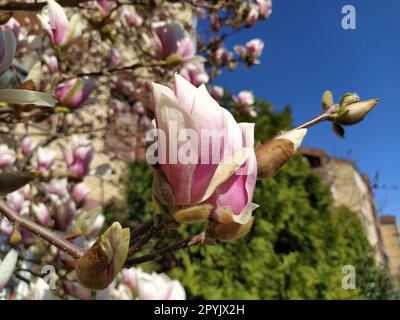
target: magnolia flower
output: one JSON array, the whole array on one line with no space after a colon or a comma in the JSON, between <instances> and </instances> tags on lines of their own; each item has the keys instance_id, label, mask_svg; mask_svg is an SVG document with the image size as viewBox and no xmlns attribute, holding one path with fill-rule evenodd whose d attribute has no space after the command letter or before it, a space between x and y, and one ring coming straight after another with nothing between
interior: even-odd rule
<instances>
[{"instance_id":1,"label":"magnolia flower","mask_svg":"<svg viewBox=\"0 0 400 320\"><path fill-rule=\"evenodd\" d=\"M73 186L72 193L72 197L74 201L78 204L79 204L85 201L86 198L90 191L90 188L83 182L82 182Z\"/></svg>"},{"instance_id":2,"label":"magnolia flower","mask_svg":"<svg viewBox=\"0 0 400 320\"><path fill-rule=\"evenodd\" d=\"M269 18L272 12L272 1L270 0L256 0L258 6L258 10L259 16L265 19Z\"/></svg>"},{"instance_id":3,"label":"magnolia flower","mask_svg":"<svg viewBox=\"0 0 400 320\"><path fill-rule=\"evenodd\" d=\"M37 145L30 136L25 136L21 141L21 149L23 154L26 155L30 155L35 148L36 150Z\"/></svg>"},{"instance_id":4,"label":"magnolia flower","mask_svg":"<svg viewBox=\"0 0 400 320\"><path fill-rule=\"evenodd\" d=\"M233 220L244 223L253 207L251 200L255 182L256 171L253 144L253 125L246 123L238 124L227 110L219 106L217 102L209 95L204 85L197 88L180 76L176 74L174 91L162 85L153 84L156 107L155 113L156 117L157 133L163 132L155 146L157 147L159 168L165 176L173 194L173 199L163 199L164 190L157 190L157 183L154 192L156 200L169 206L172 200L173 205L187 207L198 205L202 203L207 205L200 207L198 212L206 218L210 204L215 205L212 216L215 216L220 205L229 206L227 199L217 201L218 195L222 194L233 185L238 185L236 198L243 200L239 203L232 203ZM186 220L185 215L192 216L193 210L178 213L180 222ZM181 138L189 134L188 129L191 135L190 141ZM147 155L150 163L154 160ZM174 157L179 153L179 159ZM217 190L223 184L223 189ZM189 158L185 158L189 152ZM241 168L243 164L247 168ZM171 145L175 150L171 150ZM167 145L170 149L166 150Z\"/></svg>"},{"instance_id":5,"label":"magnolia flower","mask_svg":"<svg viewBox=\"0 0 400 320\"><path fill-rule=\"evenodd\" d=\"M257 6L251 5L250 8L249 12L245 20L245 24L250 27L250 26L254 25L254 23L258 20L259 16L259 10Z\"/></svg>"},{"instance_id":6,"label":"magnolia flower","mask_svg":"<svg viewBox=\"0 0 400 320\"><path fill-rule=\"evenodd\" d=\"M85 176L89 171L89 166L94 154L94 149L92 143L88 140L81 138L77 136L73 136L70 143L62 146L62 150L64 157L65 162L72 176L79 178Z\"/></svg>"},{"instance_id":7,"label":"magnolia flower","mask_svg":"<svg viewBox=\"0 0 400 320\"><path fill-rule=\"evenodd\" d=\"M246 43L246 47L247 51L248 54L254 57L259 57L262 53L264 46L264 42L260 39L253 39Z\"/></svg>"},{"instance_id":8,"label":"magnolia flower","mask_svg":"<svg viewBox=\"0 0 400 320\"><path fill-rule=\"evenodd\" d=\"M193 42L180 24L175 22L171 23L159 22L154 25L155 38L157 47L156 54L157 58L164 60L173 55L179 56L182 60L187 60L194 57L195 53L195 48Z\"/></svg>"},{"instance_id":9,"label":"magnolia flower","mask_svg":"<svg viewBox=\"0 0 400 320\"><path fill-rule=\"evenodd\" d=\"M254 64L258 64L259 62L258 58L261 56L264 46L264 42L260 39L254 39L247 42L245 47L240 45L234 46L234 50L241 58L245 60L248 65Z\"/></svg>"},{"instance_id":10,"label":"magnolia flower","mask_svg":"<svg viewBox=\"0 0 400 320\"><path fill-rule=\"evenodd\" d=\"M253 93L251 91L243 90L244 91L240 91L237 97L233 97L234 101L239 104L247 106L250 106L254 104L255 100Z\"/></svg>"},{"instance_id":11,"label":"magnolia flower","mask_svg":"<svg viewBox=\"0 0 400 320\"><path fill-rule=\"evenodd\" d=\"M76 211L76 205L74 201L68 197L64 198L56 197L58 196L54 196L50 198L52 199L51 208L51 213L54 218L56 227L60 230L66 231L71 224L75 215Z\"/></svg>"},{"instance_id":12,"label":"magnolia flower","mask_svg":"<svg viewBox=\"0 0 400 320\"><path fill-rule=\"evenodd\" d=\"M210 94L214 99L218 101L223 98L224 94L224 90L223 87L217 86L212 86L208 88L208 90Z\"/></svg>"},{"instance_id":13,"label":"magnolia flower","mask_svg":"<svg viewBox=\"0 0 400 320\"><path fill-rule=\"evenodd\" d=\"M38 170L49 170L54 163L56 158L56 151L52 149L48 148L39 147L36 153L36 157L34 159L34 167Z\"/></svg>"},{"instance_id":14,"label":"magnolia flower","mask_svg":"<svg viewBox=\"0 0 400 320\"><path fill-rule=\"evenodd\" d=\"M121 65L123 61L123 58L119 50L115 48L112 48L110 54L110 59L111 65L115 67Z\"/></svg>"},{"instance_id":15,"label":"magnolia flower","mask_svg":"<svg viewBox=\"0 0 400 320\"><path fill-rule=\"evenodd\" d=\"M78 262L76 269L76 273L80 284L88 289L95 290L102 290L108 287L113 281L120 271L127 257L129 246L130 236L130 232L129 228L122 229L121 225L117 222L114 222L107 230L85 254Z\"/></svg>"},{"instance_id":16,"label":"magnolia flower","mask_svg":"<svg viewBox=\"0 0 400 320\"><path fill-rule=\"evenodd\" d=\"M78 283L76 282L70 281L66 281L62 284L67 294L71 296L80 300L91 300L92 294L91 296L91 291L87 289ZM111 292L114 288L113 284L110 285L110 286L103 290L97 292L96 296L96 300L104 300L108 299L111 293Z\"/></svg>"},{"instance_id":17,"label":"magnolia flower","mask_svg":"<svg viewBox=\"0 0 400 320\"><path fill-rule=\"evenodd\" d=\"M129 26L140 27L143 23L143 18L138 14L133 6L128 6L130 7L125 7L123 11L122 12L122 16L126 25Z\"/></svg>"},{"instance_id":18,"label":"magnolia flower","mask_svg":"<svg viewBox=\"0 0 400 320\"><path fill-rule=\"evenodd\" d=\"M11 165L15 162L16 158L16 154L14 150L10 149L6 144L1 144L0 147L0 169L3 169Z\"/></svg>"},{"instance_id":19,"label":"magnolia flower","mask_svg":"<svg viewBox=\"0 0 400 320\"><path fill-rule=\"evenodd\" d=\"M165 274L158 274L154 272L150 274L144 272L139 268L131 268L122 270L122 277L121 282L129 287L132 291L137 292L139 300L186 300L186 295L185 290L180 282L176 280L172 280Z\"/></svg>"},{"instance_id":20,"label":"magnolia flower","mask_svg":"<svg viewBox=\"0 0 400 320\"><path fill-rule=\"evenodd\" d=\"M205 70L203 63L199 62L194 62L196 63L189 63L184 66L180 71L179 74L191 83L196 86L207 83L209 81L209 77Z\"/></svg>"},{"instance_id":21,"label":"magnolia flower","mask_svg":"<svg viewBox=\"0 0 400 320\"><path fill-rule=\"evenodd\" d=\"M45 190L49 193L57 196L62 197L68 194L68 182L66 178L62 178L64 179L51 179L49 183L45 185Z\"/></svg>"},{"instance_id":22,"label":"magnolia flower","mask_svg":"<svg viewBox=\"0 0 400 320\"><path fill-rule=\"evenodd\" d=\"M102 0L98 0L98 2L97 2L101 10L104 15L104 16L108 16L112 10L116 7L116 3L114 1Z\"/></svg>"},{"instance_id":23,"label":"magnolia flower","mask_svg":"<svg viewBox=\"0 0 400 320\"><path fill-rule=\"evenodd\" d=\"M18 258L18 253L14 250L13 249L8 252L3 261L0 260L0 290L1 290L6 286L12 275L16 266L16 265Z\"/></svg>"},{"instance_id":24,"label":"magnolia flower","mask_svg":"<svg viewBox=\"0 0 400 320\"><path fill-rule=\"evenodd\" d=\"M29 212L29 201L26 201L23 194L20 190L18 190L11 193L10 193L6 196L7 202L12 209L21 215L26 213Z\"/></svg>"},{"instance_id":25,"label":"magnolia flower","mask_svg":"<svg viewBox=\"0 0 400 320\"><path fill-rule=\"evenodd\" d=\"M219 47L213 54L213 58L216 63L223 66L225 65L233 59L233 57L232 53L228 51L225 47Z\"/></svg>"},{"instance_id":26,"label":"magnolia flower","mask_svg":"<svg viewBox=\"0 0 400 320\"><path fill-rule=\"evenodd\" d=\"M41 21L42 27L49 35L52 43L61 47L68 45L72 41L81 36L81 22L79 13L73 15L69 21L68 18L63 8L54 0L47 0L48 6L48 14L44 15L45 14L38 15L39 20Z\"/></svg>"},{"instance_id":27,"label":"magnolia flower","mask_svg":"<svg viewBox=\"0 0 400 320\"><path fill-rule=\"evenodd\" d=\"M32 210L37 220L40 224L45 226L49 224L50 222L50 215L49 211L47 207L44 203L39 203L37 204L33 204L32 206Z\"/></svg>"},{"instance_id":28,"label":"magnolia flower","mask_svg":"<svg viewBox=\"0 0 400 320\"><path fill-rule=\"evenodd\" d=\"M55 73L59 71L59 67L57 57L53 55L54 56L43 55L43 59L47 67L51 73Z\"/></svg>"},{"instance_id":29,"label":"magnolia flower","mask_svg":"<svg viewBox=\"0 0 400 320\"><path fill-rule=\"evenodd\" d=\"M62 83L57 87L56 94L57 99L64 105L72 109L76 109L81 106L88 97L96 87L94 81L90 80L86 80L79 78L74 78Z\"/></svg>"}]
</instances>

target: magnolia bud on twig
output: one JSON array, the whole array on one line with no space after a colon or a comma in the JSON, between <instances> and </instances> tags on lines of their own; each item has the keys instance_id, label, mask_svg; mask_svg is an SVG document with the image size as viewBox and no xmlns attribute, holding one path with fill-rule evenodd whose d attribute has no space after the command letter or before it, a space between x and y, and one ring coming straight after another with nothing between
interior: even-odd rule
<instances>
[{"instance_id":1,"label":"magnolia bud on twig","mask_svg":"<svg viewBox=\"0 0 400 320\"><path fill-rule=\"evenodd\" d=\"M127 257L129 247L130 235L129 228L122 229L121 225L117 222L114 222L107 230L83 256L77 263L76 271L79 282L85 287L91 290L102 290L108 287L120 271Z\"/></svg>"}]
</instances>

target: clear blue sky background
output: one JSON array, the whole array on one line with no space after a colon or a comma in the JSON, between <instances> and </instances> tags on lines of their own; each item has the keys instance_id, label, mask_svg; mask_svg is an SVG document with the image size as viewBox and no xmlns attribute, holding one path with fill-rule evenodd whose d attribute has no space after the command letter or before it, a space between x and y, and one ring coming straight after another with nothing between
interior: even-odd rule
<instances>
[{"instance_id":1,"label":"clear blue sky background","mask_svg":"<svg viewBox=\"0 0 400 320\"><path fill-rule=\"evenodd\" d=\"M345 91L357 92L361 98L380 98L380 103L361 124L347 128L347 137L343 140L335 136L328 123L321 124L311 130L304 142L305 146L324 148L331 156L346 157L353 159L360 170L373 178L378 171L380 188L375 192L380 214L396 214L400 219L400 191L390 188L400 185L400 45L400 0L375 1L371 0L302 0L274 0L272 17L267 21L260 22L254 27L231 37L226 42L226 46L231 49L234 44L243 43L253 38L260 38L266 42L260 65L249 69L242 67L233 72L225 72L215 79L215 84L227 87L234 93L244 89L251 89L257 97L272 102L278 111L288 104L292 107L295 124L301 124L321 111L320 101L323 90L330 89L338 100ZM356 30L343 30L341 26L342 14L342 6L352 4L356 9Z\"/></svg>"}]
</instances>

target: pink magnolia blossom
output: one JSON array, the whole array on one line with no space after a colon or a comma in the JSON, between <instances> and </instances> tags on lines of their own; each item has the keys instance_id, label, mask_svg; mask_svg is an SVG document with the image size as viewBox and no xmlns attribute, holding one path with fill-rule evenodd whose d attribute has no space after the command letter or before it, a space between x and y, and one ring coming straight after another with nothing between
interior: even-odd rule
<instances>
[{"instance_id":1,"label":"pink magnolia blossom","mask_svg":"<svg viewBox=\"0 0 400 320\"><path fill-rule=\"evenodd\" d=\"M35 148L37 147L37 143L34 142L31 136L25 136L21 141L21 149L23 154L26 155L30 155Z\"/></svg>"},{"instance_id":2,"label":"pink magnolia blossom","mask_svg":"<svg viewBox=\"0 0 400 320\"><path fill-rule=\"evenodd\" d=\"M246 43L246 47L248 54L249 54L255 57L259 57L262 53L264 46L264 42L260 39L253 39Z\"/></svg>"},{"instance_id":3,"label":"pink magnolia blossom","mask_svg":"<svg viewBox=\"0 0 400 320\"><path fill-rule=\"evenodd\" d=\"M34 159L34 165L37 170L49 170L54 163L56 159L56 151L52 149L48 148L39 147L36 153L36 155Z\"/></svg>"},{"instance_id":4,"label":"pink magnolia blossom","mask_svg":"<svg viewBox=\"0 0 400 320\"><path fill-rule=\"evenodd\" d=\"M247 106L250 106L254 104L255 100L253 93L250 91L244 90L240 92L239 92L238 96L233 98L236 103Z\"/></svg>"},{"instance_id":5,"label":"pink magnolia blossom","mask_svg":"<svg viewBox=\"0 0 400 320\"><path fill-rule=\"evenodd\" d=\"M32 210L38 222L42 225L47 226L50 222L50 215L49 211L47 207L44 203L40 203L36 204L33 204L32 206Z\"/></svg>"},{"instance_id":6,"label":"pink magnolia blossom","mask_svg":"<svg viewBox=\"0 0 400 320\"><path fill-rule=\"evenodd\" d=\"M133 291L137 293L139 300L186 300L186 295L185 290L180 282L176 280L172 280L165 274L158 274L154 272L150 274L144 272L139 268L131 268L129 269L123 269L121 273L122 273L121 283L129 287Z\"/></svg>"},{"instance_id":7,"label":"pink magnolia blossom","mask_svg":"<svg viewBox=\"0 0 400 320\"><path fill-rule=\"evenodd\" d=\"M187 33L180 24L175 22L171 23L160 22L156 24L154 30L156 43L157 47L156 54L157 58L161 59L165 59L172 55L176 55L180 56L183 60L187 60L193 58L195 54L195 50L193 42Z\"/></svg>"},{"instance_id":8,"label":"pink magnolia blossom","mask_svg":"<svg viewBox=\"0 0 400 320\"><path fill-rule=\"evenodd\" d=\"M78 13L73 15L70 20L68 18L63 8L54 0L47 0L48 6L48 15L38 15L42 25L42 28L48 33L53 44L60 46L64 46L68 44L72 41L81 36L81 25L80 16Z\"/></svg>"},{"instance_id":9,"label":"pink magnolia blossom","mask_svg":"<svg viewBox=\"0 0 400 320\"><path fill-rule=\"evenodd\" d=\"M208 83L209 79L209 77L206 71L205 70L203 63L199 62L196 62L192 63L188 63L183 66L180 71L179 74L191 83L196 86L198 86L202 84Z\"/></svg>"},{"instance_id":10,"label":"pink magnolia blossom","mask_svg":"<svg viewBox=\"0 0 400 320\"><path fill-rule=\"evenodd\" d=\"M66 231L71 224L75 215L76 211L76 205L74 201L68 197L62 197L54 196L50 198L52 199L51 208L51 214L55 221L55 225L59 230Z\"/></svg>"},{"instance_id":11,"label":"pink magnolia blossom","mask_svg":"<svg viewBox=\"0 0 400 320\"><path fill-rule=\"evenodd\" d=\"M219 101L224 95L224 89L222 87L218 86L212 86L208 88L210 94L215 100Z\"/></svg>"},{"instance_id":12,"label":"pink magnolia blossom","mask_svg":"<svg viewBox=\"0 0 400 320\"><path fill-rule=\"evenodd\" d=\"M59 67L57 57L53 55L54 56L43 55L43 59L47 67L51 73L55 73L59 71Z\"/></svg>"},{"instance_id":13,"label":"pink magnolia blossom","mask_svg":"<svg viewBox=\"0 0 400 320\"><path fill-rule=\"evenodd\" d=\"M98 0L98 2L97 2L104 16L108 16L112 10L116 7L116 3L114 1L104 0Z\"/></svg>"},{"instance_id":14,"label":"pink magnolia blossom","mask_svg":"<svg viewBox=\"0 0 400 320\"><path fill-rule=\"evenodd\" d=\"M94 149L92 143L88 140L81 138L77 136L73 136L70 143L67 145L63 145L62 150L64 155L64 159L69 171L71 175L77 178L81 178L87 174L89 170L89 166L94 154Z\"/></svg>"},{"instance_id":15,"label":"pink magnolia blossom","mask_svg":"<svg viewBox=\"0 0 400 320\"><path fill-rule=\"evenodd\" d=\"M10 149L6 144L1 144L0 147L0 169L3 169L11 165L15 162L16 158L16 154L14 150Z\"/></svg>"},{"instance_id":16,"label":"pink magnolia blossom","mask_svg":"<svg viewBox=\"0 0 400 320\"><path fill-rule=\"evenodd\" d=\"M252 137L244 139L253 133L251 125L245 124L238 124L227 110L221 107L210 95L204 85L197 88L180 76L176 74L174 91L162 85L153 84L156 104L156 125L159 130L165 133L166 141L158 140L158 156L159 168L165 175L173 191L175 205L186 206L204 202L213 194L218 187L236 173L247 160L251 162L254 155L253 145L251 141ZM166 150L166 146L177 146L177 151L184 146L190 146L191 160L185 163L176 159ZM177 140L177 134L170 134L176 127L194 131L197 135L199 142L192 146L187 141ZM247 190L241 190L247 195L239 195L250 201L253 187L252 178L246 186ZM247 180L247 176L255 173L244 173L244 179ZM212 139L210 144L210 134Z\"/></svg>"},{"instance_id":17,"label":"pink magnolia blossom","mask_svg":"<svg viewBox=\"0 0 400 320\"><path fill-rule=\"evenodd\" d=\"M74 201L78 204L79 204L85 201L86 198L90 191L90 188L83 182L82 182L73 186L72 191L72 197Z\"/></svg>"},{"instance_id":18,"label":"pink magnolia blossom","mask_svg":"<svg viewBox=\"0 0 400 320\"><path fill-rule=\"evenodd\" d=\"M259 16L265 19L269 18L272 12L272 1L270 0L257 0L258 10L259 12Z\"/></svg>"},{"instance_id":19,"label":"pink magnolia blossom","mask_svg":"<svg viewBox=\"0 0 400 320\"><path fill-rule=\"evenodd\" d=\"M143 19L136 11L134 7L130 6L131 7L126 7L122 12L122 16L124 20L126 25L129 26L140 27L143 23Z\"/></svg>"},{"instance_id":20,"label":"pink magnolia blossom","mask_svg":"<svg viewBox=\"0 0 400 320\"><path fill-rule=\"evenodd\" d=\"M68 195L68 182L66 178L62 178L64 179L53 179L47 184L45 184L45 189L48 193L61 197Z\"/></svg>"},{"instance_id":21,"label":"pink magnolia blossom","mask_svg":"<svg viewBox=\"0 0 400 320\"><path fill-rule=\"evenodd\" d=\"M251 27L249 26L253 26L256 21L258 20L259 16L259 10L257 6L252 5L251 7L250 5L250 9L245 21L246 26Z\"/></svg>"},{"instance_id":22,"label":"pink magnolia blossom","mask_svg":"<svg viewBox=\"0 0 400 320\"><path fill-rule=\"evenodd\" d=\"M233 57L232 53L228 51L225 47L220 47L214 52L213 57L213 58L217 64L221 65L225 65L230 61L231 61Z\"/></svg>"},{"instance_id":23,"label":"pink magnolia blossom","mask_svg":"<svg viewBox=\"0 0 400 320\"><path fill-rule=\"evenodd\" d=\"M8 68L11 64L14 58L16 51L16 49L17 45L15 36L12 30L8 28L7 28L3 30L0 30L0 75L4 73Z\"/></svg>"},{"instance_id":24,"label":"pink magnolia blossom","mask_svg":"<svg viewBox=\"0 0 400 320\"><path fill-rule=\"evenodd\" d=\"M22 215L27 214L29 211L29 206L30 202L26 200L25 199L24 195L22 190L21 189L8 194L7 194L6 198L7 202L11 208L19 214Z\"/></svg>"},{"instance_id":25,"label":"pink magnolia blossom","mask_svg":"<svg viewBox=\"0 0 400 320\"><path fill-rule=\"evenodd\" d=\"M56 94L57 99L64 105L72 109L76 109L82 105L95 88L95 83L91 80L86 80L79 78L74 78L62 83L57 87Z\"/></svg>"},{"instance_id":26,"label":"pink magnolia blossom","mask_svg":"<svg viewBox=\"0 0 400 320\"><path fill-rule=\"evenodd\" d=\"M112 48L110 54L110 58L111 66L116 67L122 64L123 60L123 58L120 51L118 49L114 48Z\"/></svg>"}]
</instances>

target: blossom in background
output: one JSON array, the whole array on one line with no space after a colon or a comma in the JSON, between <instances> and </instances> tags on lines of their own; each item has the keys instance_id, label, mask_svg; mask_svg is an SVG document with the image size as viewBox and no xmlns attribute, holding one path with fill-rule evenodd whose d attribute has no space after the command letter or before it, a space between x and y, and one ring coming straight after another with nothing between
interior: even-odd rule
<instances>
[{"instance_id":1,"label":"blossom in background","mask_svg":"<svg viewBox=\"0 0 400 320\"><path fill-rule=\"evenodd\" d=\"M177 280L172 280L165 274L159 274L152 272L151 274L143 272L140 268L131 268L121 270L121 283L130 289L134 293L136 294L139 300L186 300L186 293L181 283Z\"/></svg>"},{"instance_id":2,"label":"blossom in background","mask_svg":"<svg viewBox=\"0 0 400 320\"><path fill-rule=\"evenodd\" d=\"M218 101L223 98L224 94L224 90L223 87L217 86L212 86L208 88L208 90L210 94L214 99Z\"/></svg>"},{"instance_id":3,"label":"blossom in background","mask_svg":"<svg viewBox=\"0 0 400 320\"><path fill-rule=\"evenodd\" d=\"M128 6L130 7L125 7L122 12L122 16L124 24L129 27L133 26L134 27L140 27L143 23L143 18L138 14L133 6Z\"/></svg>"},{"instance_id":4,"label":"blossom in background","mask_svg":"<svg viewBox=\"0 0 400 320\"><path fill-rule=\"evenodd\" d=\"M217 65L219 65L223 66L229 63L233 58L233 54L230 52L224 47L219 47L213 54L213 59Z\"/></svg>"},{"instance_id":5,"label":"blossom in background","mask_svg":"<svg viewBox=\"0 0 400 320\"><path fill-rule=\"evenodd\" d=\"M198 86L202 84L208 83L209 79L209 77L206 71L202 62L195 62L191 63L188 63L183 66L179 72L179 74L191 83L196 86Z\"/></svg>"},{"instance_id":6,"label":"blossom in background","mask_svg":"<svg viewBox=\"0 0 400 320\"><path fill-rule=\"evenodd\" d=\"M54 73L59 71L59 67L57 57L53 55L52 56L44 55L43 54L43 59L47 67L51 73Z\"/></svg>"},{"instance_id":7,"label":"blossom in background","mask_svg":"<svg viewBox=\"0 0 400 320\"><path fill-rule=\"evenodd\" d=\"M64 197L53 196L51 198L51 214L55 221L55 226L60 230L64 231L68 230L68 229L72 222L76 212L76 205L74 201L68 196Z\"/></svg>"},{"instance_id":8,"label":"blossom in background","mask_svg":"<svg viewBox=\"0 0 400 320\"><path fill-rule=\"evenodd\" d=\"M85 101L96 87L95 82L91 80L86 80L79 78L74 78L62 83L57 87L56 94L57 99L65 106L72 109L76 109L80 107Z\"/></svg>"},{"instance_id":9,"label":"blossom in background","mask_svg":"<svg viewBox=\"0 0 400 320\"><path fill-rule=\"evenodd\" d=\"M77 178L80 178L86 175L89 171L89 166L94 154L94 149L91 141L77 136L73 136L69 144L62 146L62 150L64 157L65 162L69 171L71 175Z\"/></svg>"},{"instance_id":10,"label":"blossom in background","mask_svg":"<svg viewBox=\"0 0 400 320\"><path fill-rule=\"evenodd\" d=\"M192 40L187 33L183 28L182 25L176 22L171 23L159 22L154 25L154 29L156 45L156 55L158 59L164 60L171 56L179 56L183 60L187 60L193 58L195 54L195 49L194 44Z\"/></svg>"},{"instance_id":11,"label":"blossom in background","mask_svg":"<svg viewBox=\"0 0 400 320\"><path fill-rule=\"evenodd\" d=\"M210 95L204 85L197 88L180 76L176 74L175 79L174 91L162 85L153 84L156 103L156 127L166 134L166 142L158 145L158 153L159 167L165 176L173 192L173 202L175 206L192 206L200 204L207 204L206 208L202 208L199 212L207 218L209 213L205 209L210 208L210 204L217 205L211 209L211 216L214 217L220 203L227 207L230 200L217 202L215 193L219 186L228 181L230 185L223 185L224 190L219 190L217 194L223 194L226 189L235 188L237 198L243 200L239 205L236 201L232 204L233 220L239 222L245 222L249 212L254 207L251 203L252 194L255 183L256 170L253 165L255 160L253 144L253 125L245 123L238 124L227 110L221 107ZM199 142L191 146L187 141L176 140L176 135L169 135L170 130L173 130L171 124L175 122L176 128L187 128L193 130L197 135ZM164 145L169 146L177 146L177 151L185 145L190 147L191 161L184 163L180 160L170 158ZM183 212L179 212L175 219L181 222L186 222ZM244 164L249 167L248 171L238 169ZM212 130L206 136L203 131L208 129ZM210 133L212 137L211 146L209 145ZM239 177L232 177L236 174L244 175ZM192 215L193 211L189 211L188 216Z\"/></svg>"},{"instance_id":12,"label":"blossom in background","mask_svg":"<svg viewBox=\"0 0 400 320\"><path fill-rule=\"evenodd\" d=\"M234 51L239 55L241 59L244 59L248 65L254 64L258 64L259 62L259 58L261 55L263 51L264 46L264 42L260 39L253 39L249 41L248 41L245 46L239 45L238 45L234 47Z\"/></svg>"},{"instance_id":13,"label":"blossom in background","mask_svg":"<svg viewBox=\"0 0 400 320\"><path fill-rule=\"evenodd\" d=\"M254 117L258 114L253 110L253 105L255 101L255 100L254 96L252 92L247 90L242 90L244 91L240 91L238 95L233 97L234 105L234 107L238 109L242 114Z\"/></svg>"},{"instance_id":14,"label":"blossom in background","mask_svg":"<svg viewBox=\"0 0 400 320\"><path fill-rule=\"evenodd\" d=\"M86 198L90 191L90 189L84 182L80 182L82 183L75 184L72 189L72 197L74 201L78 204L80 204L84 202Z\"/></svg>"},{"instance_id":15,"label":"blossom in background","mask_svg":"<svg viewBox=\"0 0 400 320\"><path fill-rule=\"evenodd\" d=\"M7 254L3 260L2 262L0 259L0 290L1 290L6 286L12 275L16 266L18 258L18 254L15 250L11 249Z\"/></svg>"},{"instance_id":16,"label":"blossom in background","mask_svg":"<svg viewBox=\"0 0 400 320\"><path fill-rule=\"evenodd\" d=\"M51 194L61 197L66 195L67 193L68 195L68 182L66 178L62 178L64 179L51 179L49 183L45 184L44 183L44 187L45 191Z\"/></svg>"},{"instance_id":17,"label":"blossom in background","mask_svg":"<svg viewBox=\"0 0 400 320\"><path fill-rule=\"evenodd\" d=\"M119 50L115 48L112 48L110 54L110 58L111 66L116 67L122 64L123 60L123 58Z\"/></svg>"},{"instance_id":18,"label":"blossom in background","mask_svg":"<svg viewBox=\"0 0 400 320\"><path fill-rule=\"evenodd\" d=\"M14 150L10 149L6 144L1 144L0 147L0 169L3 169L11 165L15 162L16 158L16 154Z\"/></svg>"},{"instance_id":19,"label":"blossom in background","mask_svg":"<svg viewBox=\"0 0 400 320\"><path fill-rule=\"evenodd\" d=\"M259 15L261 18L268 19L272 12L272 1L270 0L257 0L258 10Z\"/></svg>"},{"instance_id":20,"label":"blossom in background","mask_svg":"<svg viewBox=\"0 0 400 320\"><path fill-rule=\"evenodd\" d=\"M98 0L97 2L99 6L99 7L102 12L104 16L108 16L112 10L116 7L116 3L114 1L104 0Z\"/></svg>"},{"instance_id":21,"label":"blossom in background","mask_svg":"<svg viewBox=\"0 0 400 320\"><path fill-rule=\"evenodd\" d=\"M56 151L52 149L49 148L39 147L33 160L35 169L38 170L49 170L54 163L56 159Z\"/></svg>"},{"instance_id":22,"label":"blossom in background","mask_svg":"<svg viewBox=\"0 0 400 320\"><path fill-rule=\"evenodd\" d=\"M50 215L49 211L47 207L44 203L40 203L36 204L33 204L32 207L32 211L35 216L37 220L40 224L45 226L49 225L50 221Z\"/></svg>"},{"instance_id":23,"label":"blossom in background","mask_svg":"<svg viewBox=\"0 0 400 320\"><path fill-rule=\"evenodd\" d=\"M21 141L21 149L23 154L26 155L30 155L35 148L36 150L37 145L30 136L25 136Z\"/></svg>"},{"instance_id":24,"label":"blossom in background","mask_svg":"<svg viewBox=\"0 0 400 320\"><path fill-rule=\"evenodd\" d=\"M250 8L249 13L248 13L246 18L245 21L246 26L250 27L254 25L254 23L258 20L259 16L259 10L257 6L253 5L251 5Z\"/></svg>"},{"instance_id":25,"label":"blossom in background","mask_svg":"<svg viewBox=\"0 0 400 320\"><path fill-rule=\"evenodd\" d=\"M54 0L48 0L48 14L42 14L38 15L39 20L41 21L42 27L49 35L51 40L53 44L61 47L66 45L77 38L81 37L81 22L79 13L73 15L69 21L68 18L63 8Z\"/></svg>"}]
</instances>

